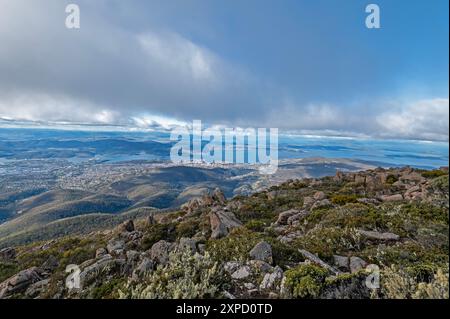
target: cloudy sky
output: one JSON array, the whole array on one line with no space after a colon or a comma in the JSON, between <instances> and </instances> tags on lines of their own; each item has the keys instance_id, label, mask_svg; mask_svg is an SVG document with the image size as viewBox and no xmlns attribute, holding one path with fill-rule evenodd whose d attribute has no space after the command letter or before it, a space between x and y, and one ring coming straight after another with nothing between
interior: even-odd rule
<instances>
[{"instance_id":1,"label":"cloudy sky","mask_svg":"<svg viewBox=\"0 0 450 319\"><path fill-rule=\"evenodd\" d=\"M448 69L449 65L448 0L387 1L375 0L381 10L381 30L367 29L365 23L367 1L301 0L71 0L0 0L0 122L79 123L143 128L191 122L197 119L209 124L261 127L277 127L285 131L305 133L448 141L449 121ZM77 30L65 28L65 6L70 3L78 4L81 11L81 28Z\"/></svg>"}]
</instances>

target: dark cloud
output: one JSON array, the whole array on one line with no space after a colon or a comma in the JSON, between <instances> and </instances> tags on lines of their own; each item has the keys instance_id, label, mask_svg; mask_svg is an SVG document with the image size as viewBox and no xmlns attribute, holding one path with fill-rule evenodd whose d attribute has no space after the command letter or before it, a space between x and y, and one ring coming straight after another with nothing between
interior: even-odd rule
<instances>
[{"instance_id":1,"label":"dark cloud","mask_svg":"<svg viewBox=\"0 0 450 319\"><path fill-rule=\"evenodd\" d=\"M421 102L379 104L364 97L349 104L342 101L317 101L307 97L320 91L338 90L343 83L336 83L337 90L328 80L321 88L316 82L323 77L329 63L324 60L324 67L315 75L317 68L309 69L303 79L302 95L283 83L288 77L277 83L246 68L241 63L183 34L171 26L189 5L199 9L199 16L207 16L208 12L201 11L197 1L179 2L179 6L169 6L157 1L152 2L155 11L144 15L142 2L104 1L75 1L81 6L81 30L69 30L64 27L66 1L52 0L29 1L21 0L0 0L1 15L0 24L0 116L6 119L130 125L142 127L155 125L156 121L172 123L197 119L213 124L277 127L288 130L329 131L380 136L448 140L448 121L442 121L441 116L448 114L448 99L431 99ZM202 30L206 37L215 37L207 30ZM440 118L440 125L427 125ZM402 127L397 132L389 127ZM189 28L196 28L193 22ZM308 82L315 83L313 88Z\"/></svg>"}]
</instances>

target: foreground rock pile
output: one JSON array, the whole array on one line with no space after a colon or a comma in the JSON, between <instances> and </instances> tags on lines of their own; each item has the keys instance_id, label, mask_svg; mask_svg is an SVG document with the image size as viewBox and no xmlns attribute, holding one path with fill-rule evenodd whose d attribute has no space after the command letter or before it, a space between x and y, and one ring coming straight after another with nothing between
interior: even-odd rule
<instances>
[{"instance_id":1,"label":"foreground rock pile","mask_svg":"<svg viewBox=\"0 0 450 319\"><path fill-rule=\"evenodd\" d=\"M148 297L197 298L363 298L428 297L431 291L441 297L448 296L448 170L422 171L406 168L388 170L380 169L357 173L337 173L333 178L293 180L247 197L237 197L227 200L221 191L217 190L188 202L175 212L150 215L143 220L130 220L114 228L82 237L61 238L48 242L19 247L8 247L0 250L0 298L144 298ZM382 283L375 287L365 284L372 269L378 269ZM413 282L402 296L395 295L394 284L406 280ZM447 287L442 279L447 277Z\"/></svg>"}]
</instances>

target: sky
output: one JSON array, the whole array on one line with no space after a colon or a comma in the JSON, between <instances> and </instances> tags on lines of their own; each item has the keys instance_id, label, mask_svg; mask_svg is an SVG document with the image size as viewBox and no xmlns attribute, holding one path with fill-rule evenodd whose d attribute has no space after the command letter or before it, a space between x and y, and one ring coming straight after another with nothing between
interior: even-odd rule
<instances>
[{"instance_id":1,"label":"sky","mask_svg":"<svg viewBox=\"0 0 450 319\"><path fill-rule=\"evenodd\" d=\"M134 129L165 128L198 120L211 125L278 128L282 131L308 134L427 140L448 142L449 130L449 42L448 0L387 1L279 0L94 0L0 0L0 125L15 123L19 125L54 123L61 125L110 126ZM71 2L80 6L81 29L66 29L66 6ZM374 2L380 7L381 29L367 29L365 6Z\"/></svg>"}]
</instances>

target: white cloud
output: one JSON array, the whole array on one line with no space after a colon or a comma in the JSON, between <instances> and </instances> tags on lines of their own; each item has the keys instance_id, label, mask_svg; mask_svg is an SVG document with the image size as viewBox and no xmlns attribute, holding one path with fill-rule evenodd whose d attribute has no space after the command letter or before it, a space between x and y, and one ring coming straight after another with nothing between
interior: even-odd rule
<instances>
[{"instance_id":1,"label":"white cloud","mask_svg":"<svg viewBox=\"0 0 450 319\"><path fill-rule=\"evenodd\" d=\"M404 105L395 107L391 110L383 113L377 116L376 120L381 129L378 133L379 136L386 137L397 137L430 140L444 140L448 141L449 133L449 98L436 98L438 99L421 100Z\"/></svg>"}]
</instances>

